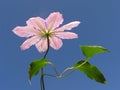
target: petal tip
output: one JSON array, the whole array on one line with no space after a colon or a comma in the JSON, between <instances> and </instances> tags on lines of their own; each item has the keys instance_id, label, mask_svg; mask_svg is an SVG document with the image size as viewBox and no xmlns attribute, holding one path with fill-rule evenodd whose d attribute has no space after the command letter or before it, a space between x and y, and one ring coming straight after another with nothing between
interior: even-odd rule
<instances>
[{"instance_id":1,"label":"petal tip","mask_svg":"<svg viewBox=\"0 0 120 90\"><path fill-rule=\"evenodd\" d=\"M16 33L19 29L21 27L18 26L16 27L11 31L16 34Z\"/></svg>"},{"instance_id":2,"label":"petal tip","mask_svg":"<svg viewBox=\"0 0 120 90\"><path fill-rule=\"evenodd\" d=\"M74 21L74 23L78 24L78 25L82 23L79 21Z\"/></svg>"},{"instance_id":3,"label":"petal tip","mask_svg":"<svg viewBox=\"0 0 120 90\"><path fill-rule=\"evenodd\" d=\"M22 46L20 46L21 51L27 50Z\"/></svg>"}]
</instances>

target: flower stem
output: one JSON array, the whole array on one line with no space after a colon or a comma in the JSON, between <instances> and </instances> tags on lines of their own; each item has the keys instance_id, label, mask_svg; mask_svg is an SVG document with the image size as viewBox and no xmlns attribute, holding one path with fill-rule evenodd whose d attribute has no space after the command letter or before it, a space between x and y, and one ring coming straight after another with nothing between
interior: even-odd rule
<instances>
[{"instance_id":1,"label":"flower stem","mask_svg":"<svg viewBox=\"0 0 120 90\"><path fill-rule=\"evenodd\" d=\"M49 50L49 46L50 42L49 41L49 37L47 35L47 49L45 54L43 58L46 58L47 55Z\"/></svg>"},{"instance_id":2,"label":"flower stem","mask_svg":"<svg viewBox=\"0 0 120 90\"><path fill-rule=\"evenodd\" d=\"M41 76L40 80L41 90L45 90L44 79L44 72L42 67L41 72Z\"/></svg>"},{"instance_id":3,"label":"flower stem","mask_svg":"<svg viewBox=\"0 0 120 90\"><path fill-rule=\"evenodd\" d=\"M40 82L41 90L45 90L44 77L44 69L42 67L41 72ZM47 37L47 49L45 53L43 58L45 59L48 53L49 49L49 43L50 45L49 40L48 34L46 37Z\"/></svg>"}]
</instances>

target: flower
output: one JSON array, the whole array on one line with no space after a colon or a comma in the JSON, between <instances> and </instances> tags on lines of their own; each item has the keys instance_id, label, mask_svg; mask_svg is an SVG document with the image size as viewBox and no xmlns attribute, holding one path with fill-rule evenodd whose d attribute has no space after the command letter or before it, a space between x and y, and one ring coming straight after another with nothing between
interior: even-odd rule
<instances>
[{"instance_id":1,"label":"flower","mask_svg":"<svg viewBox=\"0 0 120 90\"><path fill-rule=\"evenodd\" d=\"M49 38L50 46L56 50L57 50L61 47L63 43L62 44L62 39L73 39L78 38L78 35L74 33L70 32L64 32L64 30L70 30L75 27L77 27L80 23L79 21L75 21L67 24L61 27L59 27L63 22L63 18L61 13L59 12L55 12L51 13L46 19L44 19L40 17L33 17L31 18L27 21L26 22L27 26L18 26L13 29L13 32L20 37L25 37L28 39L20 46L22 50L26 50L27 49L33 45L35 45L39 52L45 52L47 49L47 38Z\"/></svg>"}]
</instances>

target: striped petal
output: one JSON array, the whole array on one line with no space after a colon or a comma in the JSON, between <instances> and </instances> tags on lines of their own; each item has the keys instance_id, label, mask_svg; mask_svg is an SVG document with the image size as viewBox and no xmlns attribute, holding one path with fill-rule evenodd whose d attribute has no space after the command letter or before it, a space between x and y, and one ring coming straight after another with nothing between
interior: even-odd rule
<instances>
[{"instance_id":1,"label":"striped petal","mask_svg":"<svg viewBox=\"0 0 120 90\"><path fill-rule=\"evenodd\" d=\"M45 31L46 27L45 24L45 20L39 17L34 17L32 18L31 18L27 21L26 22L28 26L31 26L35 29L41 31Z\"/></svg>"},{"instance_id":2,"label":"striped petal","mask_svg":"<svg viewBox=\"0 0 120 90\"><path fill-rule=\"evenodd\" d=\"M46 22L48 26L49 31L50 30L53 30L58 27L59 27L60 23L61 25L63 21L62 13L61 15L59 12L55 12L51 13L48 17L47 19L46 17Z\"/></svg>"},{"instance_id":3,"label":"striped petal","mask_svg":"<svg viewBox=\"0 0 120 90\"><path fill-rule=\"evenodd\" d=\"M56 50L58 50L60 47L61 49L61 47L63 44L61 39L56 37L49 37L50 42L50 46Z\"/></svg>"},{"instance_id":4,"label":"striped petal","mask_svg":"<svg viewBox=\"0 0 120 90\"><path fill-rule=\"evenodd\" d=\"M79 21L76 21L69 23L57 29L56 31L59 31L70 30L73 28L77 27L80 23Z\"/></svg>"},{"instance_id":5,"label":"striped petal","mask_svg":"<svg viewBox=\"0 0 120 90\"><path fill-rule=\"evenodd\" d=\"M20 46L21 48L21 50L26 50L27 49L38 42L40 38L41 37L35 36L32 37L28 39Z\"/></svg>"},{"instance_id":6,"label":"striped petal","mask_svg":"<svg viewBox=\"0 0 120 90\"><path fill-rule=\"evenodd\" d=\"M27 26L22 26L24 27L18 26L17 27L13 29L13 32L20 37L29 37L37 34L39 32Z\"/></svg>"},{"instance_id":7,"label":"striped petal","mask_svg":"<svg viewBox=\"0 0 120 90\"><path fill-rule=\"evenodd\" d=\"M47 49L47 38L41 38L41 40L35 45L38 51L41 52L45 52Z\"/></svg>"},{"instance_id":8,"label":"striped petal","mask_svg":"<svg viewBox=\"0 0 120 90\"><path fill-rule=\"evenodd\" d=\"M78 38L78 35L74 33L70 32L59 32L55 34L56 36L62 39L73 39Z\"/></svg>"}]
</instances>

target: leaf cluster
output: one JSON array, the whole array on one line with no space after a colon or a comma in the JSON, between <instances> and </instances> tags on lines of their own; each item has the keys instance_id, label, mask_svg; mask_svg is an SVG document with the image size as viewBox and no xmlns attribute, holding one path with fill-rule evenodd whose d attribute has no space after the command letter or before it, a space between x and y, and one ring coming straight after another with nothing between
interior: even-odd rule
<instances>
[{"instance_id":1,"label":"leaf cluster","mask_svg":"<svg viewBox=\"0 0 120 90\"><path fill-rule=\"evenodd\" d=\"M61 78L66 77L62 75L69 70L73 71L72 72L76 70L78 70L82 72L89 78L98 82L105 84L106 82L106 80L104 76L100 70L94 65L92 65L89 61L89 59L93 57L94 55L99 54L104 52L108 52L109 51L105 48L101 46L82 46L80 47L82 51L82 52L86 59L85 60L81 60L76 63L76 64L71 67L64 70L62 74L58 75L56 75L57 78ZM53 66L55 70L56 73L56 69L54 65L50 62L44 58L43 58L39 60L34 60L34 61L30 63L29 68L29 69L28 73L30 82L32 77L37 75L41 69L45 67L45 66L49 64Z\"/></svg>"}]
</instances>

